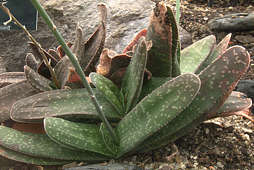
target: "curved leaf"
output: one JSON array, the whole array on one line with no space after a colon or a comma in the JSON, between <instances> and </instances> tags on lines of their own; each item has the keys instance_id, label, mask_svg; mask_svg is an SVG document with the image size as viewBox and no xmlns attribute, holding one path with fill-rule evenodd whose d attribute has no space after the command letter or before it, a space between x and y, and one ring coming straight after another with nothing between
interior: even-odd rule
<instances>
[{"instance_id":1,"label":"curved leaf","mask_svg":"<svg viewBox=\"0 0 254 170\"><path fill-rule=\"evenodd\" d=\"M232 92L225 102L223 104L216 113L212 113L207 115L207 120L210 119L218 117L224 117L232 115L234 115L235 112L237 112L248 109L249 108L252 106L252 100L249 98L243 93L235 91L232 91Z\"/></svg>"},{"instance_id":2,"label":"curved leaf","mask_svg":"<svg viewBox=\"0 0 254 170\"><path fill-rule=\"evenodd\" d=\"M1 146L12 150L23 154L32 156L33 157L46 158L62 160L75 160L92 161L105 160L106 158L101 155L89 152L83 152L71 150L67 149L56 143L51 140L47 135L43 134L36 134L18 131L7 127L1 126L0 127L0 144Z\"/></svg>"},{"instance_id":3,"label":"curved leaf","mask_svg":"<svg viewBox=\"0 0 254 170\"><path fill-rule=\"evenodd\" d=\"M98 9L101 15L100 16L101 23L100 24L97 29L91 36L85 44L84 43L82 49L83 49L82 53L80 57L80 64L81 66L84 70L86 75L89 75L90 72L95 72L96 70L96 65L99 59L99 58L104 46L106 35L106 19L107 13L105 5L100 5Z\"/></svg>"},{"instance_id":4,"label":"curved leaf","mask_svg":"<svg viewBox=\"0 0 254 170\"><path fill-rule=\"evenodd\" d=\"M120 139L120 145L118 157L119 157L135 148L145 140L154 134L169 123L173 119L185 109L191 102L199 90L200 85L200 81L198 77L193 74L184 74L173 79L165 83L161 86L155 90L136 105L118 124L116 128Z\"/></svg>"},{"instance_id":5,"label":"curved leaf","mask_svg":"<svg viewBox=\"0 0 254 170\"><path fill-rule=\"evenodd\" d=\"M31 69L36 70L37 70L39 65L39 61L36 60L35 56L31 53L27 53L25 60L27 67L28 65Z\"/></svg>"},{"instance_id":6,"label":"curved leaf","mask_svg":"<svg viewBox=\"0 0 254 170\"><path fill-rule=\"evenodd\" d=\"M25 98L29 96L31 96L38 93L37 89L36 91L26 80L24 81L20 81L20 82L8 85L2 88L0 88L0 122L10 119L10 111L12 107L12 106L17 100Z\"/></svg>"},{"instance_id":7,"label":"curved leaf","mask_svg":"<svg viewBox=\"0 0 254 170\"><path fill-rule=\"evenodd\" d=\"M182 73L186 73L189 72L194 73L194 72L198 67L203 60L209 55L215 46L216 40L215 36L214 35L210 35L200 40L185 48L181 51L181 61L180 68Z\"/></svg>"},{"instance_id":8,"label":"curved leaf","mask_svg":"<svg viewBox=\"0 0 254 170\"><path fill-rule=\"evenodd\" d=\"M172 77L172 70L173 60L176 61L174 57L176 57L175 52L176 47L175 43L176 43L178 37L175 31L173 36L172 34L172 30L173 32L174 30L172 26L172 25L176 24L170 20L172 15L171 16L172 12L170 8L165 6L166 5L162 2L156 4L156 6L153 11L147 31L146 36L146 40L148 41L152 41L152 46L150 50L148 51L147 68L151 72L153 76L158 77ZM172 56L172 53L174 53L174 56ZM173 39L174 36L174 40Z\"/></svg>"},{"instance_id":9,"label":"curved leaf","mask_svg":"<svg viewBox=\"0 0 254 170\"><path fill-rule=\"evenodd\" d=\"M148 95L154 90L159 87L163 84L171 79L170 77L151 77L151 79L145 82L144 82L141 93L140 98L141 99L142 99L146 96Z\"/></svg>"},{"instance_id":10,"label":"curved leaf","mask_svg":"<svg viewBox=\"0 0 254 170\"><path fill-rule=\"evenodd\" d=\"M62 145L66 145L67 147L82 151L88 151L93 152L107 156L109 158L113 158L114 156L107 148L101 135L99 130L99 126L92 124L77 123L58 118L49 117L45 119L44 120L44 124L45 130L48 136L53 140Z\"/></svg>"},{"instance_id":11,"label":"curved leaf","mask_svg":"<svg viewBox=\"0 0 254 170\"><path fill-rule=\"evenodd\" d=\"M41 122L43 118L50 116L57 117L61 117L72 120L85 121L100 121L99 117L97 116L97 112L94 106L86 89L74 89L70 90L56 90L44 92L18 101L13 105L11 112L11 118L16 121L21 122ZM120 118L117 112L109 102L99 93L95 89L95 94L101 106L103 111L106 115L107 119L114 121L118 121Z\"/></svg>"},{"instance_id":12,"label":"curved leaf","mask_svg":"<svg viewBox=\"0 0 254 170\"><path fill-rule=\"evenodd\" d=\"M29 164L40 165L62 165L66 164L71 163L71 161L59 160L52 159L40 158L33 157L17 152L14 151L3 147L0 144L0 155L8 159L12 160Z\"/></svg>"},{"instance_id":13,"label":"curved leaf","mask_svg":"<svg viewBox=\"0 0 254 170\"><path fill-rule=\"evenodd\" d=\"M223 54L226 50L228 47L229 42L232 34L231 33L229 34L222 40L221 41L203 61L197 69L196 68L195 74L198 74L210 64L217 58Z\"/></svg>"},{"instance_id":14,"label":"curved leaf","mask_svg":"<svg viewBox=\"0 0 254 170\"><path fill-rule=\"evenodd\" d=\"M123 105L121 100L123 99L123 95L118 88L112 81L101 75L96 73L90 73L89 77L94 85L105 97L109 102L113 105L120 115L123 115L124 111L123 110Z\"/></svg>"},{"instance_id":15,"label":"curved leaf","mask_svg":"<svg viewBox=\"0 0 254 170\"><path fill-rule=\"evenodd\" d=\"M104 124L105 123L101 123L100 128L100 132L102 136L104 143L110 153L111 152L115 157L116 155L116 154L118 151L118 147L112 139L111 135L110 135L108 130Z\"/></svg>"},{"instance_id":16,"label":"curved leaf","mask_svg":"<svg viewBox=\"0 0 254 170\"><path fill-rule=\"evenodd\" d=\"M48 91L52 90L52 87L50 86L51 82L50 80L42 76L38 73L36 72L28 66L26 64L24 67L24 70L27 80L33 87L39 91Z\"/></svg>"},{"instance_id":17,"label":"curved leaf","mask_svg":"<svg viewBox=\"0 0 254 170\"><path fill-rule=\"evenodd\" d=\"M173 121L163 128L157 133L144 142L140 149L143 152L158 148L159 147L175 140L187 133L190 130L196 126L202 121L205 120L207 115L216 112L219 108L224 102L230 94L236 85L238 81L247 69L250 61L250 57L247 51L243 47L235 46L230 48L219 58L199 74L199 77L201 81L201 87L198 94L189 106L178 116Z\"/></svg>"},{"instance_id":18,"label":"curved leaf","mask_svg":"<svg viewBox=\"0 0 254 170\"><path fill-rule=\"evenodd\" d=\"M70 74L70 69L69 69L72 65L68 57L66 56L64 56L56 65L54 68L55 74L56 72L57 79L60 83L61 89L63 89L66 84L66 83L69 79L71 72Z\"/></svg>"},{"instance_id":19,"label":"curved leaf","mask_svg":"<svg viewBox=\"0 0 254 170\"><path fill-rule=\"evenodd\" d=\"M4 72L6 73L1 73L0 76L0 88L1 88L8 85L20 82L26 80L26 78L24 72Z\"/></svg>"},{"instance_id":20,"label":"curved leaf","mask_svg":"<svg viewBox=\"0 0 254 170\"><path fill-rule=\"evenodd\" d=\"M146 67L147 57L147 48L146 44L145 39L144 37L140 38L140 39L138 44L134 50L134 54L128 67L124 75L121 86L121 90L124 96L125 111L126 113L130 110L135 106L137 102L142 89L143 82L144 76L144 72Z\"/></svg>"}]
</instances>

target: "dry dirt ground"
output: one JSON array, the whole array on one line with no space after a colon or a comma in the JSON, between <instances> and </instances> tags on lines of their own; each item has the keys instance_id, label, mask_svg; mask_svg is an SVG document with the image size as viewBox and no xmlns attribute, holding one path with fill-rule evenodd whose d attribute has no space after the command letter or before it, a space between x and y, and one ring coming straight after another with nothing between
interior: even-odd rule
<instances>
[{"instance_id":1,"label":"dry dirt ground","mask_svg":"<svg viewBox=\"0 0 254 170\"><path fill-rule=\"evenodd\" d=\"M136 155L120 160L115 161L117 162L122 162L131 164L135 164L146 169L207 169L211 170L220 169L230 169L234 170L238 169L249 170L254 169L254 123L241 117L232 116L227 118L218 118L211 121L203 123L186 136L181 138L175 142L175 145L169 144L168 146L156 151L144 154ZM222 16L226 14L240 12L247 12L254 11L254 1L241 1L242 4L237 4L237 6L233 7L226 3L226 1L214 1L213 7L208 7L205 0L184 0L182 3L181 26L191 33L192 33L194 42L195 41L211 34L216 34L218 40L223 37L227 33L212 33L207 26L207 22L211 19L218 16ZM254 36L254 29L253 31L233 33L232 44L240 44L247 48L252 56L254 55L254 43L250 44L242 43L235 39L236 35ZM245 77L250 79L254 78L253 70L251 67Z\"/></svg>"}]
</instances>

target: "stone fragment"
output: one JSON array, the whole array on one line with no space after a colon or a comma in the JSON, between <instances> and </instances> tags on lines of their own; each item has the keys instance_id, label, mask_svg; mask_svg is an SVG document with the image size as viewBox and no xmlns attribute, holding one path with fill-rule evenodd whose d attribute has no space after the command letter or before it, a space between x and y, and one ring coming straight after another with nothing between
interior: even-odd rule
<instances>
[{"instance_id":1,"label":"stone fragment","mask_svg":"<svg viewBox=\"0 0 254 170\"><path fill-rule=\"evenodd\" d=\"M238 42L245 44L247 44L254 43L254 36L250 35L236 35L235 38Z\"/></svg>"},{"instance_id":2,"label":"stone fragment","mask_svg":"<svg viewBox=\"0 0 254 170\"><path fill-rule=\"evenodd\" d=\"M211 20L208 22L208 26L212 31L219 32L223 31L228 32L234 32L249 31L253 30L254 26L254 13L237 13L233 14L229 14L222 17L215 18Z\"/></svg>"},{"instance_id":3,"label":"stone fragment","mask_svg":"<svg viewBox=\"0 0 254 170\"><path fill-rule=\"evenodd\" d=\"M252 103L254 100L254 80L240 80L237 85L235 90L246 94L247 96L248 97L252 99ZM254 108L252 105L252 113L254 112Z\"/></svg>"}]
</instances>

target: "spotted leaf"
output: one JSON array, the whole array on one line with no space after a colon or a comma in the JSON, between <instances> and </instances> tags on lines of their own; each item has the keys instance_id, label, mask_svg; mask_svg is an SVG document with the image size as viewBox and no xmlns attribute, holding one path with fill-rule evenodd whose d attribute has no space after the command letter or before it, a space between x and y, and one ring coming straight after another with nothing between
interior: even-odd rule
<instances>
[{"instance_id":1,"label":"spotted leaf","mask_svg":"<svg viewBox=\"0 0 254 170\"><path fill-rule=\"evenodd\" d=\"M205 68L210 64L217 58L223 54L226 50L228 47L229 42L232 34L228 34L222 41L221 39L221 42L214 48L213 49L210 53L203 61L195 71L195 74L198 74Z\"/></svg>"},{"instance_id":2,"label":"spotted leaf","mask_svg":"<svg viewBox=\"0 0 254 170\"><path fill-rule=\"evenodd\" d=\"M58 117L63 117L67 119L79 121L100 121L99 117L97 116L97 112L86 89L73 89L71 90L56 90L40 93L16 102L13 106L11 112L11 116L13 120L20 122L42 122L43 118L51 116ZM109 102L99 93L95 91L97 99L101 106L103 111L108 119L112 121L118 121L120 118L117 112Z\"/></svg>"},{"instance_id":3,"label":"spotted leaf","mask_svg":"<svg viewBox=\"0 0 254 170\"><path fill-rule=\"evenodd\" d=\"M124 96L124 100L125 110L126 113L135 106L137 102L142 89L143 82L144 76L144 72L146 67L147 57L147 46L144 37L140 38L140 39L138 44L134 50L134 54L130 63L124 75L121 86L121 90Z\"/></svg>"},{"instance_id":4,"label":"spotted leaf","mask_svg":"<svg viewBox=\"0 0 254 170\"><path fill-rule=\"evenodd\" d=\"M97 89L102 93L109 102L113 105L120 115L123 115L124 112L122 100L123 100L123 95L120 91L118 87L110 80L99 74L95 73L90 73L89 77L96 88Z\"/></svg>"},{"instance_id":5,"label":"spotted leaf","mask_svg":"<svg viewBox=\"0 0 254 170\"><path fill-rule=\"evenodd\" d=\"M184 74L173 79L165 83L143 99L119 122L116 128L118 134L120 139L119 157L126 153L131 151L148 138L165 126L185 109L191 102L199 90L200 85L200 81L198 77L193 74Z\"/></svg>"},{"instance_id":6,"label":"spotted leaf","mask_svg":"<svg viewBox=\"0 0 254 170\"><path fill-rule=\"evenodd\" d=\"M32 86L39 91L48 91L52 90L52 87L50 86L51 82L50 80L42 76L38 73L36 72L28 66L26 66L28 65L24 66L24 70L26 77L27 80L31 85Z\"/></svg>"},{"instance_id":7,"label":"spotted leaf","mask_svg":"<svg viewBox=\"0 0 254 170\"><path fill-rule=\"evenodd\" d=\"M77 123L58 118L49 117L44 120L44 125L47 135L53 140L62 145L65 145L74 149L81 151L85 151L93 152L107 156L109 158L113 158L114 156L107 148L104 142L99 130L100 128L98 125L94 124Z\"/></svg>"},{"instance_id":8,"label":"spotted leaf","mask_svg":"<svg viewBox=\"0 0 254 170\"><path fill-rule=\"evenodd\" d=\"M215 36L211 35L200 40L185 48L181 51L181 61L180 68L182 73L190 72L193 73L207 56L209 56L209 55L215 46L216 40Z\"/></svg>"},{"instance_id":9,"label":"spotted leaf","mask_svg":"<svg viewBox=\"0 0 254 170\"><path fill-rule=\"evenodd\" d=\"M225 101L228 97L236 85L238 81L247 69L250 61L250 57L247 51L243 47L235 46L228 49L221 57L216 59L216 60L198 75L201 81L201 87L198 94L188 107L181 113L170 123L166 126L162 128L159 132L152 136L140 146L140 150L144 152L157 148L174 141L185 134L190 130L197 126L201 121L205 120L207 115L217 112L220 107Z\"/></svg>"},{"instance_id":10,"label":"spotted leaf","mask_svg":"<svg viewBox=\"0 0 254 170\"><path fill-rule=\"evenodd\" d=\"M2 88L0 88L0 122L10 119L10 111L12 107L12 106L17 100L25 98L29 96L31 96L38 93L38 90L34 89L26 80L24 81L20 81L20 82L8 85Z\"/></svg>"}]
</instances>

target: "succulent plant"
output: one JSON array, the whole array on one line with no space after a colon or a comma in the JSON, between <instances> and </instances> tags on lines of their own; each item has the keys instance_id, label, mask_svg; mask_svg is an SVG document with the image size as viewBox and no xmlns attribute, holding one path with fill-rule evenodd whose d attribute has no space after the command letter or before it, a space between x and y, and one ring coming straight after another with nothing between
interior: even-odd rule
<instances>
[{"instance_id":1,"label":"succulent plant","mask_svg":"<svg viewBox=\"0 0 254 170\"><path fill-rule=\"evenodd\" d=\"M248 117L248 108L252 105L251 100L245 97L242 93L233 91L238 81L248 68L250 60L249 54L243 47L235 46L228 48L230 33L217 46L215 36L209 36L180 51L180 46L177 25L172 10L161 2L154 8L148 28L141 31L124 50L122 54L104 48L106 22L105 24L106 9L104 5L99 5L101 16L101 23L88 41L84 42L81 28L77 25L75 42L70 46L85 73L89 75L88 80L93 86L92 90L98 103L105 116L113 128L118 140L113 139L105 124L98 115L98 111L93 103L88 89L81 86L80 78L60 45L57 51L53 50L43 51L47 57L56 74L57 80L60 84L58 88L53 80L49 70L42 60L41 54L33 43L30 43L34 53L27 55L24 73L5 73L0 75L0 96L1 120L4 125L0 126L0 155L9 159L30 164L43 165L62 165L74 161L97 162L112 159L117 159L130 154L151 151L174 141L191 130L203 121L216 117L229 116L235 114ZM32 126L38 126L38 132L29 132ZM6 121L12 120L10 126Z\"/></svg>"}]
</instances>

